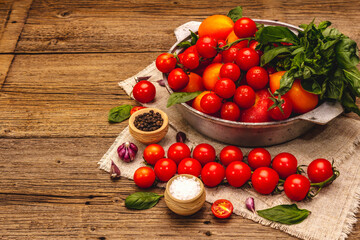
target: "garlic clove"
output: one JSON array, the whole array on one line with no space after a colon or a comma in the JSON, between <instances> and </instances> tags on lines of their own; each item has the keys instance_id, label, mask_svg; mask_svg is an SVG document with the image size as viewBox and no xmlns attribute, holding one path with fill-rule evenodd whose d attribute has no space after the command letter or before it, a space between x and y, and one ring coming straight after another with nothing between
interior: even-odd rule
<instances>
[{"instance_id":1,"label":"garlic clove","mask_svg":"<svg viewBox=\"0 0 360 240\"><path fill-rule=\"evenodd\" d=\"M246 208L251 211L255 213L255 207L254 198L250 197L248 197L245 202Z\"/></svg>"},{"instance_id":2,"label":"garlic clove","mask_svg":"<svg viewBox=\"0 0 360 240\"><path fill-rule=\"evenodd\" d=\"M121 171L120 170L113 161L111 161L110 174L110 178L112 179L116 179L120 178L121 174Z\"/></svg>"}]
</instances>

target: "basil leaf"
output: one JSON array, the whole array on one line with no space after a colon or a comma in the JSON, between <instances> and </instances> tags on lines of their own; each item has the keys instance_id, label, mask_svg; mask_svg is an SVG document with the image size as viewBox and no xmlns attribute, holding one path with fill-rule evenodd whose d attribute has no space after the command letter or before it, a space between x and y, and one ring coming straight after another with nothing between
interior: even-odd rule
<instances>
[{"instance_id":1,"label":"basil leaf","mask_svg":"<svg viewBox=\"0 0 360 240\"><path fill-rule=\"evenodd\" d=\"M322 88L318 82L314 79L306 79L308 80L303 80L301 81L301 85L304 89L305 90L311 93L316 94L318 95L322 93Z\"/></svg>"},{"instance_id":2,"label":"basil leaf","mask_svg":"<svg viewBox=\"0 0 360 240\"><path fill-rule=\"evenodd\" d=\"M324 21L320 23L319 22L318 29L322 31L329 27L332 23L329 21Z\"/></svg>"},{"instance_id":3,"label":"basil leaf","mask_svg":"<svg viewBox=\"0 0 360 240\"><path fill-rule=\"evenodd\" d=\"M195 92L175 92L171 94L169 98L167 103L167 107L169 107L175 104L182 103L189 101L195 98L200 94L202 93L202 91L199 91Z\"/></svg>"},{"instance_id":4,"label":"basil leaf","mask_svg":"<svg viewBox=\"0 0 360 240\"><path fill-rule=\"evenodd\" d=\"M109 111L108 120L111 123L118 123L123 121L129 118L130 116L130 112L132 108L132 106L130 105L120 105L122 106L118 106L114 108L113 108Z\"/></svg>"},{"instance_id":5,"label":"basil leaf","mask_svg":"<svg viewBox=\"0 0 360 240\"><path fill-rule=\"evenodd\" d=\"M135 193L130 195L126 198L125 202L125 206L130 209L135 209L139 210L148 209L154 207L158 202L161 197L163 197L163 195L155 194L157 193L147 192L137 192Z\"/></svg>"},{"instance_id":6,"label":"basil leaf","mask_svg":"<svg viewBox=\"0 0 360 240\"><path fill-rule=\"evenodd\" d=\"M242 11L243 11L241 6L237 6L236 8L230 10L228 14L227 15L228 17L232 19L234 23L239 19L242 17Z\"/></svg>"},{"instance_id":7,"label":"basil leaf","mask_svg":"<svg viewBox=\"0 0 360 240\"><path fill-rule=\"evenodd\" d=\"M199 37L197 36L199 35L197 35L193 32L190 30L191 36L191 45L195 45Z\"/></svg>"},{"instance_id":8,"label":"basil leaf","mask_svg":"<svg viewBox=\"0 0 360 240\"><path fill-rule=\"evenodd\" d=\"M285 27L275 26L268 26L263 28L256 32L255 38L259 43L264 44L272 43L277 42L284 42L291 43L295 45L297 45L299 41L298 37L290 30L289 29Z\"/></svg>"},{"instance_id":9,"label":"basil leaf","mask_svg":"<svg viewBox=\"0 0 360 240\"><path fill-rule=\"evenodd\" d=\"M352 92L354 92L356 96L360 97L360 74L359 70L355 67L348 69L343 69L343 72L345 76L345 80L350 84Z\"/></svg>"},{"instance_id":10,"label":"basil leaf","mask_svg":"<svg viewBox=\"0 0 360 240\"><path fill-rule=\"evenodd\" d=\"M305 209L299 209L296 204L293 204L289 205L279 205L272 208L257 211L258 215L262 217L271 221L278 222L284 224L290 225L297 224L301 222L308 217L308 216L311 212Z\"/></svg>"},{"instance_id":11,"label":"basil leaf","mask_svg":"<svg viewBox=\"0 0 360 240\"><path fill-rule=\"evenodd\" d=\"M290 50L288 46L280 46L267 51L261 56L261 66L263 66L270 62L272 60L280 54L285 53L290 53Z\"/></svg>"},{"instance_id":12,"label":"basil leaf","mask_svg":"<svg viewBox=\"0 0 360 240\"><path fill-rule=\"evenodd\" d=\"M297 69L296 68L292 68L283 75L280 81L280 87L277 91L276 89L275 95L278 94L283 95L290 90L292 86L294 81L295 81L294 75L297 71Z\"/></svg>"},{"instance_id":13,"label":"basil leaf","mask_svg":"<svg viewBox=\"0 0 360 240\"><path fill-rule=\"evenodd\" d=\"M337 29L335 28L326 28L322 33L322 34L325 38L336 39L344 35Z\"/></svg>"},{"instance_id":14,"label":"basil leaf","mask_svg":"<svg viewBox=\"0 0 360 240\"><path fill-rule=\"evenodd\" d=\"M359 62L359 51L356 42L348 38L344 39L341 39L337 44L335 49L336 53L336 58L338 63L340 67L345 68L350 68L356 66Z\"/></svg>"},{"instance_id":15,"label":"basil leaf","mask_svg":"<svg viewBox=\"0 0 360 240\"><path fill-rule=\"evenodd\" d=\"M328 98L338 100L340 101L341 100L344 88L344 81L343 79L345 78L342 70L343 69L337 68L333 75L330 78L327 82L326 93L326 98Z\"/></svg>"},{"instance_id":16,"label":"basil leaf","mask_svg":"<svg viewBox=\"0 0 360 240\"><path fill-rule=\"evenodd\" d=\"M184 42L180 42L177 46L177 47L186 49L192 46L190 42L186 41L182 41Z\"/></svg>"}]
</instances>

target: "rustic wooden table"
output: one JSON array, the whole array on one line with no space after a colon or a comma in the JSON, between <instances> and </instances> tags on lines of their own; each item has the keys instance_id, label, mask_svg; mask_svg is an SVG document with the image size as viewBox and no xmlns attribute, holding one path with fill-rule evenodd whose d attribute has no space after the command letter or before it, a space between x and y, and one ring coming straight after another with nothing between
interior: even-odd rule
<instances>
[{"instance_id":1,"label":"rustic wooden table","mask_svg":"<svg viewBox=\"0 0 360 240\"><path fill-rule=\"evenodd\" d=\"M146 211L132 211L124 208L124 198L138 189L132 181L124 179L115 182L110 181L108 173L98 170L97 163L127 123L110 125L107 121L107 113L112 107L123 104L135 104L116 83L133 75L152 62L159 53L167 51L175 40L173 29L190 20L202 20L211 14L226 14L229 9L241 4L247 17L277 20L297 25L310 22L314 17L316 22L329 19L335 26L360 44L360 6L357 0L343 2L339 0L317 1L309 0L279 1L275 0L242 2L236 1L217 2L200 0L185 1L145 0L124 1L104 0L87 1L25 0L1 0L0 5L0 151L0 239L51 239L74 238L107 239L170 239L209 238L214 239L255 238L259 239L292 238L286 234L235 215L226 220L215 219L211 213L209 204L192 217L179 217L167 209L163 200L154 208ZM360 239L360 223L357 223L349 239ZM159 193L164 190L154 189Z\"/></svg>"}]
</instances>

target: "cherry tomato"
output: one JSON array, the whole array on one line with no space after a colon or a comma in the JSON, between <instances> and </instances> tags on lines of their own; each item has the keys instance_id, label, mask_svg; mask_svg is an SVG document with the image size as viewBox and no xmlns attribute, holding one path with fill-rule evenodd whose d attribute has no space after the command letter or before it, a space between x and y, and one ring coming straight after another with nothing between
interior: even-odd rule
<instances>
[{"instance_id":1,"label":"cherry tomato","mask_svg":"<svg viewBox=\"0 0 360 240\"><path fill-rule=\"evenodd\" d=\"M262 194L269 194L274 191L276 187L279 180L279 177L276 171L270 168L266 167L260 167L254 171L252 175L251 180L253 186L256 191Z\"/></svg>"},{"instance_id":2,"label":"cherry tomato","mask_svg":"<svg viewBox=\"0 0 360 240\"><path fill-rule=\"evenodd\" d=\"M254 105L255 101L255 92L251 87L246 85L242 85L236 89L234 96L234 102L241 108L249 108Z\"/></svg>"},{"instance_id":3,"label":"cherry tomato","mask_svg":"<svg viewBox=\"0 0 360 240\"><path fill-rule=\"evenodd\" d=\"M220 53L218 53L214 58L211 63L221 63L222 61L222 54Z\"/></svg>"},{"instance_id":4,"label":"cherry tomato","mask_svg":"<svg viewBox=\"0 0 360 240\"><path fill-rule=\"evenodd\" d=\"M208 93L210 93L210 91L205 91L203 92L195 98L193 102L192 103L192 107L197 110L201 112L206 113L201 107L201 99Z\"/></svg>"},{"instance_id":5,"label":"cherry tomato","mask_svg":"<svg viewBox=\"0 0 360 240\"><path fill-rule=\"evenodd\" d=\"M217 52L216 47L217 47L217 43L216 39L213 38L208 36L204 36L199 38L196 43L196 48L200 56L204 57L205 58L211 58L216 56Z\"/></svg>"},{"instance_id":6,"label":"cherry tomato","mask_svg":"<svg viewBox=\"0 0 360 240\"><path fill-rule=\"evenodd\" d=\"M145 80L141 80L143 81L140 81L134 86L133 91L133 95L136 100L142 103L147 103L152 101L155 97L156 93L156 89L154 85L150 82Z\"/></svg>"},{"instance_id":7,"label":"cherry tomato","mask_svg":"<svg viewBox=\"0 0 360 240\"><path fill-rule=\"evenodd\" d=\"M167 182L169 180L175 175L177 168L176 164L173 160L166 158L164 158L157 161L154 167L155 174L158 179L163 182Z\"/></svg>"},{"instance_id":8,"label":"cherry tomato","mask_svg":"<svg viewBox=\"0 0 360 240\"><path fill-rule=\"evenodd\" d=\"M201 172L201 177L204 184L209 187L214 187L220 184L224 178L225 176L225 171L224 167L220 164L215 162L208 162L203 168Z\"/></svg>"},{"instance_id":9,"label":"cherry tomato","mask_svg":"<svg viewBox=\"0 0 360 240\"><path fill-rule=\"evenodd\" d=\"M186 87L189 82L189 76L180 68L174 68L176 69L172 70L168 76L168 83L171 88L175 91L177 91Z\"/></svg>"},{"instance_id":10,"label":"cherry tomato","mask_svg":"<svg viewBox=\"0 0 360 240\"><path fill-rule=\"evenodd\" d=\"M257 29L256 24L254 21L249 18L243 17L242 17L235 22L234 27L234 31L237 37L240 38L245 38L254 36L255 33Z\"/></svg>"},{"instance_id":11,"label":"cherry tomato","mask_svg":"<svg viewBox=\"0 0 360 240\"><path fill-rule=\"evenodd\" d=\"M154 170L149 167L141 167L137 169L134 174L134 181L137 186L141 188L148 188L152 186L155 180L155 175Z\"/></svg>"},{"instance_id":12,"label":"cherry tomato","mask_svg":"<svg viewBox=\"0 0 360 240\"><path fill-rule=\"evenodd\" d=\"M217 45L219 48L224 46L225 44L226 46L226 41L221 39L217 41Z\"/></svg>"},{"instance_id":13,"label":"cherry tomato","mask_svg":"<svg viewBox=\"0 0 360 240\"><path fill-rule=\"evenodd\" d=\"M135 112L141 109L143 109L147 107L140 106L136 106L132 108L130 112L130 116L131 115Z\"/></svg>"},{"instance_id":14,"label":"cherry tomato","mask_svg":"<svg viewBox=\"0 0 360 240\"><path fill-rule=\"evenodd\" d=\"M292 103L287 97L283 96L281 96L281 109L284 111L282 112L279 107L280 106L276 106L276 107L269 110L269 116L274 120L281 121L279 120L284 120L290 117L293 107L292 108ZM269 101L269 109L274 103L273 101Z\"/></svg>"},{"instance_id":15,"label":"cherry tomato","mask_svg":"<svg viewBox=\"0 0 360 240\"><path fill-rule=\"evenodd\" d=\"M260 58L256 51L250 48L242 48L244 49L240 49L237 53L235 62L239 67L241 70L246 71L255 66L259 65Z\"/></svg>"},{"instance_id":16,"label":"cherry tomato","mask_svg":"<svg viewBox=\"0 0 360 240\"><path fill-rule=\"evenodd\" d=\"M199 161L195 159L191 158L186 158L182 160L181 161L178 166L178 174L190 174L196 177L197 177L200 175L202 168L202 167Z\"/></svg>"},{"instance_id":17,"label":"cherry tomato","mask_svg":"<svg viewBox=\"0 0 360 240\"><path fill-rule=\"evenodd\" d=\"M237 47L233 46L228 49L223 51L222 52L222 59L223 63L231 63L235 62L237 54L239 50Z\"/></svg>"},{"instance_id":18,"label":"cherry tomato","mask_svg":"<svg viewBox=\"0 0 360 240\"><path fill-rule=\"evenodd\" d=\"M257 66L256 66L249 69L246 75L246 79L249 86L253 88L255 90L259 90L265 88L269 81L269 77L267 72L264 68Z\"/></svg>"},{"instance_id":19,"label":"cherry tomato","mask_svg":"<svg viewBox=\"0 0 360 240\"><path fill-rule=\"evenodd\" d=\"M203 73L202 78L203 76L203 84L206 90L213 90L213 87L214 89L216 83L219 79L220 70L223 64L219 63L213 63L206 67L206 68Z\"/></svg>"},{"instance_id":20,"label":"cherry tomato","mask_svg":"<svg viewBox=\"0 0 360 240\"><path fill-rule=\"evenodd\" d=\"M249 48L251 48L256 51L257 54L261 57L263 54L263 52L259 50L256 50L256 48L259 43L256 41L251 41L250 46L249 44Z\"/></svg>"},{"instance_id":21,"label":"cherry tomato","mask_svg":"<svg viewBox=\"0 0 360 240\"><path fill-rule=\"evenodd\" d=\"M213 89L216 94L222 98L226 98L224 99L230 98L234 95L236 90L236 86L234 82L230 79L226 78L221 78L220 80L216 82L214 89Z\"/></svg>"},{"instance_id":22,"label":"cherry tomato","mask_svg":"<svg viewBox=\"0 0 360 240\"><path fill-rule=\"evenodd\" d=\"M214 93L212 92L205 94L201 99L200 104L201 108L207 113L212 114L217 112L221 109L222 103L222 99Z\"/></svg>"},{"instance_id":23,"label":"cherry tomato","mask_svg":"<svg viewBox=\"0 0 360 240\"><path fill-rule=\"evenodd\" d=\"M202 77L195 73L191 72L190 71L189 78L189 82L186 87L181 90L181 92L191 92L202 91L204 90L203 81Z\"/></svg>"},{"instance_id":24,"label":"cherry tomato","mask_svg":"<svg viewBox=\"0 0 360 240\"><path fill-rule=\"evenodd\" d=\"M175 68L177 61L173 54L167 53L163 53L158 56L156 60L156 66L159 71L164 73L168 73Z\"/></svg>"},{"instance_id":25,"label":"cherry tomato","mask_svg":"<svg viewBox=\"0 0 360 240\"><path fill-rule=\"evenodd\" d=\"M210 144L202 143L196 146L193 151L193 158L197 159L201 164L203 166L208 163L211 162L215 161L216 157L216 152L214 148Z\"/></svg>"},{"instance_id":26,"label":"cherry tomato","mask_svg":"<svg viewBox=\"0 0 360 240\"><path fill-rule=\"evenodd\" d=\"M233 211L233 206L231 202L225 199L217 199L213 204L211 208L212 212L213 213L215 217L224 219L225 218L229 218L231 215Z\"/></svg>"},{"instance_id":27,"label":"cherry tomato","mask_svg":"<svg viewBox=\"0 0 360 240\"><path fill-rule=\"evenodd\" d=\"M228 78L235 82L238 80L241 74L240 68L235 64L233 63L226 63L221 67L220 72L220 77L223 78Z\"/></svg>"},{"instance_id":28,"label":"cherry tomato","mask_svg":"<svg viewBox=\"0 0 360 240\"><path fill-rule=\"evenodd\" d=\"M291 200L296 201L300 201L304 199L307 195L310 189L310 183L309 179L302 175L298 174L293 174L288 177L285 181L284 186L284 191L285 193Z\"/></svg>"},{"instance_id":29,"label":"cherry tomato","mask_svg":"<svg viewBox=\"0 0 360 240\"><path fill-rule=\"evenodd\" d=\"M251 170L249 166L243 162L239 161L236 161L232 162L227 166L225 175L228 182L231 186L236 187L240 187L244 185L251 177Z\"/></svg>"},{"instance_id":30,"label":"cherry tomato","mask_svg":"<svg viewBox=\"0 0 360 240\"><path fill-rule=\"evenodd\" d=\"M235 146L226 146L221 150L220 155L219 157L222 164L226 167L231 163L235 161L242 161L243 159L243 155L242 150Z\"/></svg>"},{"instance_id":31,"label":"cherry tomato","mask_svg":"<svg viewBox=\"0 0 360 240\"><path fill-rule=\"evenodd\" d=\"M279 154L275 156L272 162L272 168L279 174L280 178L285 179L289 176L296 173L297 171L297 165L298 163L296 158L293 154L285 152L281 153L279 153Z\"/></svg>"},{"instance_id":32,"label":"cherry tomato","mask_svg":"<svg viewBox=\"0 0 360 240\"><path fill-rule=\"evenodd\" d=\"M256 148L252 150L251 150L248 155L248 162L249 166L253 169L256 169L260 167L269 167L271 163L271 156L269 152L266 149L262 148Z\"/></svg>"},{"instance_id":33,"label":"cherry tomato","mask_svg":"<svg viewBox=\"0 0 360 240\"><path fill-rule=\"evenodd\" d=\"M168 150L167 153L168 158L172 159L177 164L179 164L181 160L182 160L185 158L189 158L191 154L190 148L185 144L180 142L178 142L171 145Z\"/></svg>"},{"instance_id":34,"label":"cherry tomato","mask_svg":"<svg viewBox=\"0 0 360 240\"><path fill-rule=\"evenodd\" d=\"M220 115L221 113L221 118L227 120L234 121L238 121L240 116L240 111L239 106L232 102L226 102L226 103L222 105Z\"/></svg>"},{"instance_id":35,"label":"cherry tomato","mask_svg":"<svg viewBox=\"0 0 360 240\"><path fill-rule=\"evenodd\" d=\"M194 69L198 67L199 65L199 57L198 53L194 52L187 52L189 53L184 53L184 55L182 59L182 63L184 66L185 67L189 69Z\"/></svg>"},{"instance_id":36,"label":"cherry tomato","mask_svg":"<svg viewBox=\"0 0 360 240\"><path fill-rule=\"evenodd\" d=\"M148 164L155 165L157 161L165 157L165 152L162 146L158 144L149 144L145 149L143 155L144 159Z\"/></svg>"},{"instance_id":37,"label":"cherry tomato","mask_svg":"<svg viewBox=\"0 0 360 240\"><path fill-rule=\"evenodd\" d=\"M328 160L321 158L315 160L310 163L307 169L307 173L309 178L311 182L316 183L322 182L328 179L333 175L333 171L331 163Z\"/></svg>"}]
</instances>

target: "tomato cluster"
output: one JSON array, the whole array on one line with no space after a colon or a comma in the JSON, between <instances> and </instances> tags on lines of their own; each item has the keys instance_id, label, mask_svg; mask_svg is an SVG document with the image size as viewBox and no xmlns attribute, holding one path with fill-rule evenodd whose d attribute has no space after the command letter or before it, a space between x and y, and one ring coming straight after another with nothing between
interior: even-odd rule
<instances>
[{"instance_id":1,"label":"tomato cluster","mask_svg":"<svg viewBox=\"0 0 360 240\"><path fill-rule=\"evenodd\" d=\"M307 169L308 178L302 175L296 157L290 153L284 152L277 154L273 159L268 151L263 148L256 148L251 150L245 159L240 148L233 146L227 146L223 148L217 157L214 147L206 143L199 144L193 149L192 154L190 148L184 143L178 142L171 145L168 150L166 156L165 151L161 145L155 144L148 145L144 150L143 157L147 164L154 167L142 167L137 170L134 175L134 180L137 185L142 188L146 188L152 186L156 177L159 181L166 182L176 174L190 174L196 177L201 177L204 184L208 187L215 187L224 182L225 177L229 185L235 187L240 187L250 182L252 186L259 194L270 194L282 188L287 196L292 200L297 201L301 201L310 194L310 187L312 186L321 188L325 186L336 178L335 173L330 162L325 159L317 159L311 162Z\"/></svg>"},{"instance_id":2,"label":"tomato cluster","mask_svg":"<svg viewBox=\"0 0 360 240\"><path fill-rule=\"evenodd\" d=\"M276 73L273 77L274 68L270 66L259 67L262 52L256 49L258 43L254 37L257 30L256 24L252 19L243 17L234 22L226 16L216 15L209 17L203 21L199 28L199 36L191 41L192 45L179 54L164 53L158 56L156 63L158 70L167 74L168 84L175 92L188 92L203 91L203 94L198 95L193 101L189 103L192 107L201 112L230 121L253 122L264 122L282 120L289 118L291 114L302 114L315 108L318 103L318 96L305 91L300 84L294 84L293 89L283 96L276 97L272 95L280 86L280 80L284 72Z\"/></svg>"}]
</instances>

